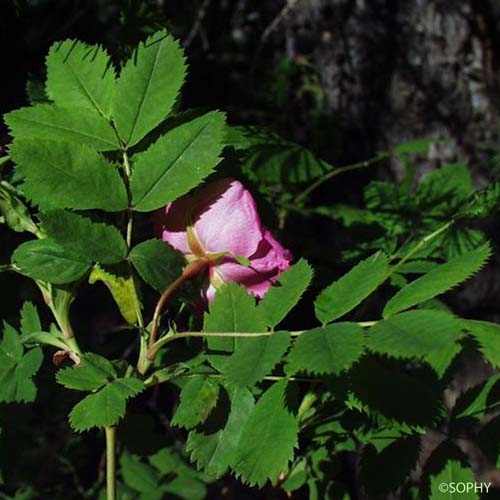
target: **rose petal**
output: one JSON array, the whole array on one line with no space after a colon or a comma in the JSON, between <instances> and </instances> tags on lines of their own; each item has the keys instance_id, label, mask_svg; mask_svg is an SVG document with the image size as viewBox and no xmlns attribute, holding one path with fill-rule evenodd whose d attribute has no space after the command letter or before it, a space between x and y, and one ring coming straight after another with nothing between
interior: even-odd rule
<instances>
[{"instance_id":1,"label":"rose petal","mask_svg":"<svg viewBox=\"0 0 500 500\"><path fill-rule=\"evenodd\" d=\"M271 270L267 272L260 272L250 267L246 267L234 262L226 261L217 266L216 271L225 282L235 282L245 286L246 289L258 298L262 298L272 284L276 281L278 274L278 270Z\"/></svg>"},{"instance_id":2,"label":"rose petal","mask_svg":"<svg viewBox=\"0 0 500 500\"><path fill-rule=\"evenodd\" d=\"M155 215L155 231L156 235L184 254L188 254L192 253L188 243L186 228L187 215L192 203L191 197L186 195L180 198L173 203L169 204L164 208L158 210Z\"/></svg>"},{"instance_id":3,"label":"rose petal","mask_svg":"<svg viewBox=\"0 0 500 500\"><path fill-rule=\"evenodd\" d=\"M263 237L261 222L257 210L255 202L250 194L239 181L231 179L223 179L208 185L197 194L194 204L195 208L192 214L195 232L204 250L209 253L229 252L233 255L248 257L254 253Z\"/></svg>"}]
</instances>

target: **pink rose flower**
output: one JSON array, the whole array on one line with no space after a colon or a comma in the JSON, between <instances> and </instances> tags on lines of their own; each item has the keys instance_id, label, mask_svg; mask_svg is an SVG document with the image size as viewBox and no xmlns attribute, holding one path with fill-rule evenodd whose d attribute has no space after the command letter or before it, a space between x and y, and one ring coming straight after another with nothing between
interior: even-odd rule
<instances>
[{"instance_id":1,"label":"pink rose flower","mask_svg":"<svg viewBox=\"0 0 500 500\"><path fill-rule=\"evenodd\" d=\"M277 279L281 272L289 267L292 259L292 253L284 248L261 223L255 202L251 195L238 180L230 179L223 179L207 185L194 195L187 195L159 210L156 217L157 231L160 237L185 255L188 263L202 258L208 260L208 275L210 283L205 293L208 300L213 300L216 290L225 283L233 281L245 286L247 290L260 299ZM243 265L237 261L249 260L250 266Z\"/></svg>"}]
</instances>

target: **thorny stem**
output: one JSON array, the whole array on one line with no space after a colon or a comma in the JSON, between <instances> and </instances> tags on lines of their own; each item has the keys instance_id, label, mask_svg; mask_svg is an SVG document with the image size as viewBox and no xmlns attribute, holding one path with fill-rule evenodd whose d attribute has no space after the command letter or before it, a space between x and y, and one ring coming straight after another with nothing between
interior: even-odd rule
<instances>
[{"instance_id":1,"label":"thorny stem","mask_svg":"<svg viewBox=\"0 0 500 500\"><path fill-rule=\"evenodd\" d=\"M116 426L105 427L106 443L106 472L107 500L116 500Z\"/></svg>"}]
</instances>

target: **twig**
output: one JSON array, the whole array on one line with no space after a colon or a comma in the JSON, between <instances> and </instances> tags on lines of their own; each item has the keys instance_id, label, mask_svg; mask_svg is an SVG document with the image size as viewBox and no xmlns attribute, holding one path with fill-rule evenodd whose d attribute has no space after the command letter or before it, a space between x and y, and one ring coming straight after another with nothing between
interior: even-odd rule
<instances>
[{"instance_id":1,"label":"twig","mask_svg":"<svg viewBox=\"0 0 500 500\"><path fill-rule=\"evenodd\" d=\"M192 27L184 43L184 47L188 48L200 30L202 22L210 5L211 0L204 0L198 12Z\"/></svg>"}]
</instances>

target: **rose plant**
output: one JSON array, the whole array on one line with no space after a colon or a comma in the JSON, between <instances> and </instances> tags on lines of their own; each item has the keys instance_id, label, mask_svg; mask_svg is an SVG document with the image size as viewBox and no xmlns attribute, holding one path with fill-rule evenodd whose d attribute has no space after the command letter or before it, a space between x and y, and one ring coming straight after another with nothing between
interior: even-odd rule
<instances>
[{"instance_id":1,"label":"rose plant","mask_svg":"<svg viewBox=\"0 0 500 500\"><path fill-rule=\"evenodd\" d=\"M323 182L368 162L336 169L318 160L319 169L309 169L312 152L300 150L308 165L280 163L278 173L262 163L262 136L228 124L220 111L180 113L176 105L187 70L180 44L162 30L141 43L118 73L104 49L71 40L54 44L47 57L46 101L4 115L12 140L1 166L0 207L3 222L24 237L1 272L18 274L35 283L54 321L50 325L29 301L21 309L19 327L5 323L0 348L0 402L29 404L37 400L37 377L44 355L54 362L49 371L63 388L85 394L69 411L69 425L76 433L99 432L106 441L106 479L96 476L95 485L85 495L114 498L202 498L221 491L216 481L230 475L253 487L318 498L386 498L396 490L407 498L439 498L437 486L445 477L472 482L473 472L457 446L466 428L476 446L484 446L484 437L471 431L471 423L498 422L492 410L498 402L497 374L451 403L443 396L462 352L472 349L493 367L499 368L498 324L458 318L436 298L478 272L492 252L485 239L450 255L442 253L443 239L499 206L496 183L479 192L452 184L461 166L439 170L440 181L448 175L453 211L437 226L421 226L417 232L404 232L404 223L379 204L382 195L393 188L382 183L369 187L368 206L384 225L386 240L352 249L358 262L339 276L327 271L313 279L313 269L303 257L292 263L292 255L262 222L250 186L263 198L279 204L281 223L291 211L308 213L307 196ZM85 282L105 284L123 318L119 331L105 332L106 345L84 333L69 311ZM171 388L160 419L162 448L141 456L120 434L131 418L130 406L143 409L164 385ZM344 454L359 458L355 490L338 467ZM301 301L310 311L310 325L295 330L288 314ZM436 192L436 179L430 176L418 189L416 203ZM419 452L428 436L438 434L443 438L428 456ZM293 198L279 189L292 180L302 191ZM224 157L231 177L223 177L216 171ZM382 155L411 154L411 147ZM487 447L489 455L498 458L498 448ZM136 438L147 431L141 422ZM332 215L327 206L316 213ZM124 337L132 344L123 350Z\"/></svg>"}]
</instances>

